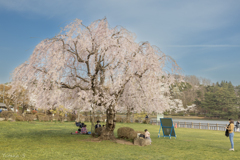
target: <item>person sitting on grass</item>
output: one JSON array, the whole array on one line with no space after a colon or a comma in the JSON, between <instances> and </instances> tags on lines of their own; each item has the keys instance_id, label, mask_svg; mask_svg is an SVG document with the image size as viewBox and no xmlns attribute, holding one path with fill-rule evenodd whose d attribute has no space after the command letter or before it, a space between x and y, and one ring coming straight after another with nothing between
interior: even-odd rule
<instances>
[{"instance_id":1,"label":"person sitting on grass","mask_svg":"<svg viewBox=\"0 0 240 160\"><path fill-rule=\"evenodd\" d=\"M145 130L145 139L149 139L150 141L150 145L152 141L151 142L150 134L146 128Z\"/></svg>"},{"instance_id":2,"label":"person sitting on grass","mask_svg":"<svg viewBox=\"0 0 240 160\"><path fill-rule=\"evenodd\" d=\"M95 129L101 127L100 123L99 125L100 121L98 119L96 126L95 124Z\"/></svg>"},{"instance_id":3,"label":"person sitting on grass","mask_svg":"<svg viewBox=\"0 0 240 160\"><path fill-rule=\"evenodd\" d=\"M81 129L81 134L87 134L88 132L87 133L87 128L86 127L88 126L84 125Z\"/></svg>"}]
</instances>

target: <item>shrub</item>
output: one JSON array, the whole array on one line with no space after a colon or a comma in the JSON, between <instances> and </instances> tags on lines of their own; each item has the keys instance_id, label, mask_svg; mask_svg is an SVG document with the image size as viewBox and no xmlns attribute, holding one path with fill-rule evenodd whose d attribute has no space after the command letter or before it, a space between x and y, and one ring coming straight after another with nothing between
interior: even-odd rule
<instances>
[{"instance_id":1,"label":"shrub","mask_svg":"<svg viewBox=\"0 0 240 160\"><path fill-rule=\"evenodd\" d=\"M1 117L5 118L6 122L9 118L12 118L14 121L15 117L12 111L2 111L1 113Z\"/></svg>"},{"instance_id":2,"label":"shrub","mask_svg":"<svg viewBox=\"0 0 240 160\"><path fill-rule=\"evenodd\" d=\"M129 139L129 137L131 134L131 132L135 132L133 131L135 130L129 127L122 127L117 130L117 134L119 138L124 138Z\"/></svg>"},{"instance_id":3,"label":"shrub","mask_svg":"<svg viewBox=\"0 0 240 160\"><path fill-rule=\"evenodd\" d=\"M124 123L129 123L130 122L127 118L123 118L122 121Z\"/></svg>"},{"instance_id":4,"label":"shrub","mask_svg":"<svg viewBox=\"0 0 240 160\"><path fill-rule=\"evenodd\" d=\"M58 121L64 121L65 117L66 116L58 115Z\"/></svg>"},{"instance_id":5,"label":"shrub","mask_svg":"<svg viewBox=\"0 0 240 160\"><path fill-rule=\"evenodd\" d=\"M65 117L66 121L70 122L71 120L71 118L69 117Z\"/></svg>"},{"instance_id":6,"label":"shrub","mask_svg":"<svg viewBox=\"0 0 240 160\"><path fill-rule=\"evenodd\" d=\"M52 116L52 120L58 121L59 117L59 115L58 114L54 114L54 116Z\"/></svg>"},{"instance_id":7,"label":"shrub","mask_svg":"<svg viewBox=\"0 0 240 160\"><path fill-rule=\"evenodd\" d=\"M169 112L164 112L163 114L165 115L169 115Z\"/></svg>"},{"instance_id":8,"label":"shrub","mask_svg":"<svg viewBox=\"0 0 240 160\"><path fill-rule=\"evenodd\" d=\"M45 114L43 113L36 113L35 115L38 120L39 120L39 116L45 116Z\"/></svg>"},{"instance_id":9,"label":"shrub","mask_svg":"<svg viewBox=\"0 0 240 160\"><path fill-rule=\"evenodd\" d=\"M184 116L186 114L182 113L178 113L178 116Z\"/></svg>"},{"instance_id":10,"label":"shrub","mask_svg":"<svg viewBox=\"0 0 240 160\"><path fill-rule=\"evenodd\" d=\"M121 116L117 116L116 118L116 122L123 122L123 118Z\"/></svg>"},{"instance_id":11,"label":"shrub","mask_svg":"<svg viewBox=\"0 0 240 160\"><path fill-rule=\"evenodd\" d=\"M191 117L192 116L196 116L196 114L194 113L189 113Z\"/></svg>"},{"instance_id":12,"label":"shrub","mask_svg":"<svg viewBox=\"0 0 240 160\"><path fill-rule=\"evenodd\" d=\"M135 123L139 123L139 120L137 119L136 118Z\"/></svg>"},{"instance_id":13,"label":"shrub","mask_svg":"<svg viewBox=\"0 0 240 160\"><path fill-rule=\"evenodd\" d=\"M38 115L38 120L41 121L49 121L50 120L50 116L44 115Z\"/></svg>"},{"instance_id":14,"label":"shrub","mask_svg":"<svg viewBox=\"0 0 240 160\"><path fill-rule=\"evenodd\" d=\"M26 114L25 119L27 121L33 121L36 116L31 114Z\"/></svg>"},{"instance_id":15,"label":"shrub","mask_svg":"<svg viewBox=\"0 0 240 160\"><path fill-rule=\"evenodd\" d=\"M119 128L117 132L118 138L125 138L131 140L135 140L133 139L137 138L137 133L145 134L145 132L143 131L134 131L134 129L127 127L123 127Z\"/></svg>"},{"instance_id":16,"label":"shrub","mask_svg":"<svg viewBox=\"0 0 240 160\"><path fill-rule=\"evenodd\" d=\"M148 124L149 124L150 121L148 117L147 119L144 120L143 123Z\"/></svg>"},{"instance_id":17,"label":"shrub","mask_svg":"<svg viewBox=\"0 0 240 160\"><path fill-rule=\"evenodd\" d=\"M69 120L70 121L75 121L77 119L77 115L73 114L68 114Z\"/></svg>"},{"instance_id":18,"label":"shrub","mask_svg":"<svg viewBox=\"0 0 240 160\"><path fill-rule=\"evenodd\" d=\"M2 111L1 113L1 117L5 118L5 121L8 115L8 111Z\"/></svg>"},{"instance_id":19,"label":"shrub","mask_svg":"<svg viewBox=\"0 0 240 160\"><path fill-rule=\"evenodd\" d=\"M23 117L19 115L17 116L16 116L15 120L18 121L24 121L24 117Z\"/></svg>"}]
</instances>

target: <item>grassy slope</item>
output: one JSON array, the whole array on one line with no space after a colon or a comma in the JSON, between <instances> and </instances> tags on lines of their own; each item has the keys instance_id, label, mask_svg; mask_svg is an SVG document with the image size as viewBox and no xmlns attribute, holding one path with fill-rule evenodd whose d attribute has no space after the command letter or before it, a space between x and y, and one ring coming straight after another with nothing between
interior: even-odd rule
<instances>
[{"instance_id":1,"label":"grassy slope","mask_svg":"<svg viewBox=\"0 0 240 160\"><path fill-rule=\"evenodd\" d=\"M119 127L126 126L133 128L136 130L143 130L147 128L150 131L152 140L152 145L143 147L137 146L132 146L114 143L110 141L95 142L83 141L90 136L76 135L70 135L70 132L73 132L77 130L73 122L58 123L44 122L36 122L32 123L24 122L0 122L0 159L21 159L23 154L25 155L25 159L63 159L69 160L78 159L156 159L194 159L194 160L201 159L240 159L240 134L236 132L234 137L235 147L235 151L233 152L227 151L230 147L229 139L224 136L224 132L220 131L214 131L180 128L176 129L177 139L157 138L159 126L143 124L126 124L118 123L115 133ZM21 158L11 158L11 156L18 156Z\"/></svg>"}]
</instances>

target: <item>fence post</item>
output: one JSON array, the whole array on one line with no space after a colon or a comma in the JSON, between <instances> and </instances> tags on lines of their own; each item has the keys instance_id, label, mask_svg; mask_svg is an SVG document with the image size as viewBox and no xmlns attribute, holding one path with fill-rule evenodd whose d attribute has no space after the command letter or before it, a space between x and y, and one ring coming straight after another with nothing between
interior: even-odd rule
<instances>
[{"instance_id":1,"label":"fence post","mask_svg":"<svg viewBox=\"0 0 240 160\"><path fill-rule=\"evenodd\" d=\"M191 128L193 128L193 122L191 122Z\"/></svg>"},{"instance_id":2,"label":"fence post","mask_svg":"<svg viewBox=\"0 0 240 160\"><path fill-rule=\"evenodd\" d=\"M180 122L179 120L178 123L179 126L178 126L180 129Z\"/></svg>"},{"instance_id":3,"label":"fence post","mask_svg":"<svg viewBox=\"0 0 240 160\"><path fill-rule=\"evenodd\" d=\"M216 124L216 128L217 126L216 130L218 130L218 124Z\"/></svg>"},{"instance_id":4,"label":"fence post","mask_svg":"<svg viewBox=\"0 0 240 160\"><path fill-rule=\"evenodd\" d=\"M209 131L209 123L207 123L208 129Z\"/></svg>"},{"instance_id":5,"label":"fence post","mask_svg":"<svg viewBox=\"0 0 240 160\"><path fill-rule=\"evenodd\" d=\"M201 129L201 123L199 123L199 129Z\"/></svg>"},{"instance_id":6,"label":"fence post","mask_svg":"<svg viewBox=\"0 0 240 160\"><path fill-rule=\"evenodd\" d=\"M184 126L186 129L186 122L184 122Z\"/></svg>"}]
</instances>

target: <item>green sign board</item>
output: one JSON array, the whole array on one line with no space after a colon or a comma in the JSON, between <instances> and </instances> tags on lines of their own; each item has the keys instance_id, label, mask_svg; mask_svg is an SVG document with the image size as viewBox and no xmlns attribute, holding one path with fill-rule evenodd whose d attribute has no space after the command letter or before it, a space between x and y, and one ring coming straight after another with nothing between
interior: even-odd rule
<instances>
[{"instance_id":1,"label":"green sign board","mask_svg":"<svg viewBox=\"0 0 240 160\"><path fill-rule=\"evenodd\" d=\"M175 137L176 139L176 136L172 120L171 118L160 118L160 126L161 124L159 131L158 137L170 137L168 138ZM161 136L160 131L161 133L161 129L163 133L163 136Z\"/></svg>"}]
</instances>

